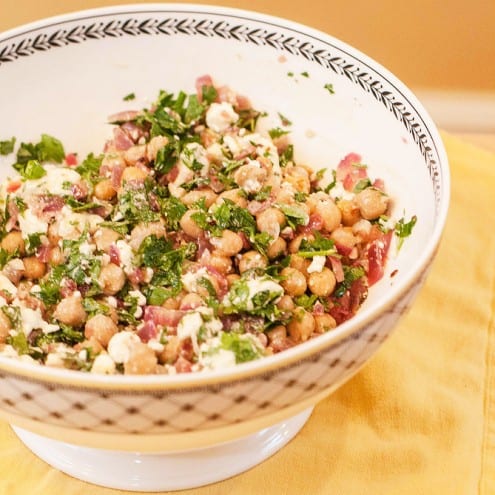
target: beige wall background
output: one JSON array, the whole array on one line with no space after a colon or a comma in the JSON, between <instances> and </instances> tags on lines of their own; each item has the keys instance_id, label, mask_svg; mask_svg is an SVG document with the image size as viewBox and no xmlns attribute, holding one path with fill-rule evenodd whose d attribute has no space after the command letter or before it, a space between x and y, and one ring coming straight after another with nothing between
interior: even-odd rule
<instances>
[{"instance_id":1,"label":"beige wall background","mask_svg":"<svg viewBox=\"0 0 495 495\"><path fill-rule=\"evenodd\" d=\"M312 26L351 44L379 61L412 87L427 88L484 91L495 91L495 0L340 0L289 1L285 0L197 0L192 3L211 4L250 9L287 18ZM0 31L42 18L80 9L131 3L119 0L0 0Z\"/></svg>"}]
</instances>

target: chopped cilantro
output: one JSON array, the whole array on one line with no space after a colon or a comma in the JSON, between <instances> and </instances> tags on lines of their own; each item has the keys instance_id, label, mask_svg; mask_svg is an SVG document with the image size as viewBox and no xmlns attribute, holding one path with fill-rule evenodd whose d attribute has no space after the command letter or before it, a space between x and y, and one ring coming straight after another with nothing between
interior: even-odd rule
<instances>
[{"instance_id":1,"label":"chopped cilantro","mask_svg":"<svg viewBox=\"0 0 495 495\"><path fill-rule=\"evenodd\" d=\"M161 208L162 214L165 218L167 224L167 228L170 230L176 231L180 229L179 223L182 217L187 210L187 207L177 198L171 195L171 197L163 199L161 203Z\"/></svg>"},{"instance_id":2,"label":"chopped cilantro","mask_svg":"<svg viewBox=\"0 0 495 495\"><path fill-rule=\"evenodd\" d=\"M9 140L0 141L0 155L8 155L12 153L13 153L16 140L16 139L17 138L13 137Z\"/></svg>"},{"instance_id":3,"label":"chopped cilantro","mask_svg":"<svg viewBox=\"0 0 495 495\"><path fill-rule=\"evenodd\" d=\"M171 250L172 246L169 241L162 237L158 237L153 234L146 237L142 242L137 253L141 256L141 263L145 266L155 268L160 266L163 254Z\"/></svg>"},{"instance_id":4,"label":"chopped cilantro","mask_svg":"<svg viewBox=\"0 0 495 495\"><path fill-rule=\"evenodd\" d=\"M276 206L283 212L287 219L287 223L292 229L296 229L300 225L307 225L309 221L309 216L307 212L300 206L296 204L291 205L287 204L277 204Z\"/></svg>"},{"instance_id":5,"label":"chopped cilantro","mask_svg":"<svg viewBox=\"0 0 495 495\"><path fill-rule=\"evenodd\" d=\"M123 97L124 102L125 101L131 101L135 99L136 97L134 92L132 92Z\"/></svg>"},{"instance_id":6,"label":"chopped cilantro","mask_svg":"<svg viewBox=\"0 0 495 495\"><path fill-rule=\"evenodd\" d=\"M52 161L56 163L62 163L65 157L65 152L62 144L58 139L46 134L42 134L40 142L35 144L29 143L21 143L21 144L17 152L17 161L14 167L17 171L21 165L26 165L29 161L33 160L41 162Z\"/></svg>"},{"instance_id":7,"label":"chopped cilantro","mask_svg":"<svg viewBox=\"0 0 495 495\"><path fill-rule=\"evenodd\" d=\"M238 111L239 118L236 124L236 126L240 128L244 128L250 131L250 132L254 132L256 127L257 122L261 114L254 109L248 108L250 109L243 109Z\"/></svg>"},{"instance_id":8,"label":"chopped cilantro","mask_svg":"<svg viewBox=\"0 0 495 495\"><path fill-rule=\"evenodd\" d=\"M308 78L309 78L309 73L306 71L302 72L301 71L301 76Z\"/></svg>"},{"instance_id":9,"label":"chopped cilantro","mask_svg":"<svg viewBox=\"0 0 495 495\"><path fill-rule=\"evenodd\" d=\"M96 181L99 177L99 171L102 163L103 155L98 156L94 156L91 152L83 161L82 163L75 168L76 172L80 174L85 179L92 183Z\"/></svg>"},{"instance_id":10,"label":"chopped cilantro","mask_svg":"<svg viewBox=\"0 0 495 495\"><path fill-rule=\"evenodd\" d=\"M335 92L333 86L333 84L328 83L324 85L324 89L326 89L330 94L334 94Z\"/></svg>"},{"instance_id":11,"label":"chopped cilantro","mask_svg":"<svg viewBox=\"0 0 495 495\"><path fill-rule=\"evenodd\" d=\"M202 97L203 101L209 104L213 103L216 99L218 95L217 91L214 86L210 85L203 85L201 89L202 91Z\"/></svg>"},{"instance_id":12,"label":"chopped cilantro","mask_svg":"<svg viewBox=\"0 0 495 495\"><path fill-rule=\"evenodd\" d=\"M365 269L359 265L351 266L343 265L344 276L344 280L342 282L338 283L333 293L334 297L341 298L352 285L353 283L366 275Z\"/></svg>"},{"instance_id":13,"label":"chopped cilantro","mask_svg":"<svg viewBox=\"0 0 495 495\"><path fill-rule=\"evenodd\" d=\"M397 250L401 248L403 244L405 239L412 234L412 231L417 221L417 217L415 215L411 217L410 222L406 222L404 217L402 218L396 223L394 233L399 238L397 246Z\"/></svg>"},{"instance_id":14,"label":"chopped cilantro","mask_svg":"<svg viewBox=\"0 0 495 495\"><path fill-rule=\"evenodd\" d=\"M319 233L315 231L315 241L309 241L306 239L302 240L299 248L298 255L304 258L311 258L315 256L321 256L336 255L337 251L334 245L334 240L324 237Z\"/></svg>"},{"instance_id":15,"label":"chopped cilantro","mask_svg":"<svg viewBox=\"0 0 495 495\"><path fill-rule=\"evenodd\" d=\"M278 115L280 119L282 125L284 126L288 126L292 125L292 122L285 116L279 112L278 111Z\"/></svg>"},{"instance_id":16,"label":"chopped cilantro","mask_svg":"<svg viewBox=\"0 0 495 495\"><path fill-rule=\"evenodd\" d=\"M277 127L269 130L268 133L271 138L271 139L275 139L279 138L284 135L287 135L290 131L282 129L283 128Z\"/></svg>"},{"instance_id":17,"label":"chopped cilantro","mask_svg":"<svg viewBox=\"0 0 495 495\"><path fill-rule=\"evenodd\" d=\"M369 178L365 178L358 181L353 190L353 192L357 194L367 188L372 186L372 184Z\"/></svg>"},{"instance_id":18,"label":"chopped cilantro","mask_svg":"<svg viewBox=\"0 0 495 495\"><path fill-rule=\"evenodd\" d=\"M243 335L232 332L222 332L220 339L221 344L221 348L226 350L231 351L235 354L236 364L251 361L260 358L263 354L263 349L255 343L254 339L248 335Z\"/></svg>"},{"instance_id":19,"label":"chopped cilantro","mask_svg":"<svg viewBox=\"0 0 495 495\"><path fill-rule=\"evenodd\" d=\"M178 159L180 151L180 143L175 140L171 140L171 141L158 150L154 163L155 170L161 174L165 174L169 172L173 167L176 163Z\"/></svg>"},{"instance_id":20,"label":"chopped cilantro","mask_svg":"<svg viewBox=\"0 0 495 495\"><path fill-rule=\"evenodd\" d=\"M293 161L294 153L294 149L292 144L289 144L282 152L280 155L280 165L281 167L285 167L288 163Z\"/></svg>"},{"instance_id":21,"label":"chopped cilantro","mask_svg":"<svg viewBox=\"0 0 495 495\"><path fill-rule=\"evenodd\" d=\"M319 297L314 294L310 295L304 294L301 295L294 298L294 300L297 306L300 306L307 310L312 310L313 307L318 298Z\"/></svg>"},{"instance_id":22,"label":"chopped cilantro","mask_svg":"<svg viewBox=\"0 0 495 495\"><path fill-rule=\"evenodd\" d=\"M253 199L259 201L264 201L270 198L271 193L272 189L272 186L264 186L263 188L254 195Z\"/></svg>"},{"instance_id":23,"label":"chopped cilantro","mask_svg":"<svg viewBox=\"0 0 495 495\"><path fill-rule=\"evenodd\" d=\"M35 180L41 178L46 175L46 171L38 160L30 160L23 164L18 163L14 164L14 168L19 172L22 177L28 180Z\"/></svg>"},{"instance_id":24,"label":"chopped cilantro","mask_svg":"<svg viewBox=\"0 0 495 495\"><path fill-rule=\"evenodd\" d=\"M1 269L12 259L19 257L19 251L17 250L10 252L2 248L0 248L0 269Z\"/></svg>"}]
</instances>

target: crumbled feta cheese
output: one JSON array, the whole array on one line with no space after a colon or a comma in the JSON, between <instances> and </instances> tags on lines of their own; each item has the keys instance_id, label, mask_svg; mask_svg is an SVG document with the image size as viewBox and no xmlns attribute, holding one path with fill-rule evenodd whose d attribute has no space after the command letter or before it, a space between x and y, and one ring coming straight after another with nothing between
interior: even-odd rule
<instances>
[{"instance_id":1,"label":"crumbled feta cheese","mask_svg":"<svg viewBox=\"0 0 495 495\"><path fill-rule=\"evenodd\" d=\"M308 266L307 271L309 273L321 272L323 269L325 265L326 261L326 257L324 256L314 256L310 265Z\"/></svg>"},{"instance_id":2,"label":"crumbled feta cheese","mask_svg":"<svg viewBox=\"0 0 495 495\"><path fill-rule=\"evenodd\" d=\"M163 351L165 346L156 339L150 339L147 343L148 347L149 347L156 352L160 353L161 352Z\"/></svg>"},{"instance_id":3,"label":"crumbled feta cheese","mask_svg":"<svg viewBox=\"0 0 495 495\"><path fill-rule=\"evenodd\" d=\"M179 162L177 166L178 168L178 173L174 181L169 183L168 186L171 194L179 198L183 196L186 192L186 190L180 186L190 181L194 178L194 172L181 162Z\"/></svg>"},{"instance_id":4,"label":"crumbled feta cheese","mask_svg":"<svg viewBox=\"0 0 495 495\"><path fill-rule=\"evenodd\" d=\"M15 306L19 307L22 323L22 329L26 336L30 334L32 330L37 329L41 329L45 334L57 331L60 327L58 325L52 324L47 323L43 318L41 312L39 308L35 309L28 308L23 306L19 300L15 299L12 304Z\"/></svg>"},{"instance_id":5,"label":"crumbled feta cheese","mask_svg":"<svg viewBox=\"0 0 495 495\"><path fill-rule=\"evenodd\" d=\"M80 244L79 248L79 252L84 256L91 256L94 252L96 248L96 246L87 242L84 242Z\"/></svg>"},{"instance_id":6,"label":"crumbled feta cheese","mask_svg":"<svg viewBox=\"0 0 495 495\"><path fill-rule=\"evenodd\" d=\"M146 297L138 290L132 290L127 294L132 298L136 298L138 306L144 306L146 303Z\"/></svg>"},{"instance_id":7,"label":"crumbled feta cheese","mask_svg":"<svg viewBox=\"0 0 495 495\"><path fill-rule=\"evenodd\" d=\"M46 367L47 366L61 368L65 367L64 355L61 354L56 352L52 352L48 354L47 354L45 362Z\"/></svg>"},{"instance_id":8,"label":"crumbled feta cheese","mask_svg":"<svg viewBox=\"0 0 495 495\"><path fill-rule=\"evenodd\" d=\"M194 292L196 293L201 290L202 286L197 283L202 278L208 278L209 276L207 269L204 267L202 267L196 271L191 271L187 272L181 276L181 280L184 287L188 292ZM217 238L212 238L211 241L214 246L216 241L217 243Z\"/></svg>"},{"instance_id":9,"label":"crumbled feta cheese","mask_svg":"<svg viewBox=\"0 0 495 495\"><path fill-rule=\"evenodd\" d=\"M191 338L192 344L196 353L198 350L198 344L197 335L200 329L203 324L203 320L200 313L195 311L188 313L182 317L177 327L177 335L180 340L184 340L187 338Z\"/></svg>"},{"instance_id":10,"label":"crumbled feta cheese","mask_svg":"<svg viewBox=\"0 0 495 495\"><path fill-rule=\"evenodd\" d=\"M86 227L91 232L95 231L99 223L103 222L103 218L98 215L85 213L74 213L69 207L65 206L61 209L58 219L58 235L64 239L75 240L80 237Z\"/></svg>"},{"instance_id":11,"label":"crumbled feta cheese","mask_svg":"<svg viewBox=\"0 0 495 495\"><path fill-rule=\"evenodd\" d=\"M201 355L200 362L206 369L215 370L228 368L236 365L236 357L234 352L229 350L223 349L219 347L212 352L203 352Z\"/></svg>"},{"instance_id":12,"label":"crumbled feta cheese","mask_svg":"<svg viewBox=\"0 0 495 495\"><path fill-rule=\"evenodd\" d=\"M138 343L141 342L139 337L134 332L128 331L125 331L114 334L110 340L107 347L108 353L113 360L117 363L125 363L129 360L131 348Z\"/></svg>"},{"instance_id":13,"label":"crumbled feta cheese","mask_svg":"<svg viewBox=\"0 0 495 495\"><path fill-rule=\"evenodd\" d=\"M119 252L119 258L123 269L126 274L130 274L135 269L132 263L134 256L133 250L129 244L122 240L117 240L116 245Z\"/></svg>"},{"instance_id":14,"label":"crumbled feta cheese","mask_svg":"<svg viewBox=\"0 0 495 495\"><path fill-rule=\"evenodd\" d=\"M350 200L354 199L355 195L355 194L345 189L342 182L341 181L337 181L333 187L329 190L329 196L334 200L339 199Z\"/></svg>"},{"instance_id":15,"label":"crumbled feta cheese","mask_svg":"<svg viewBox=\"0 0 495 495\"><path fill-rule=\"evenodd\" d=\"M273 293L279 293L281 297L284 291L282 287L277 283L271 280L265 279L255 279L247 281L247 285L249 293L248 298L247 296L248 301L246 309L249 310L253 310L254 306L252 302L252 298L258 293L267 291Z\"/></svg>"},{"instance_id":16,"label":"crumbled feta cheese","mask_svg":"<svg viewBox=\"0 0 495 495\"><path fill-rule=\"evenodd\" d=\"M80 181L81 177L74 169L66 168L59 165L51 164L44 164L44 168L47 174L39 179L31 180L26 181L20 191L20 192L25 198L29 198L32 194L39 194L43 192L55 195L66 195L70 194L70 185L79 181Z\"/></svg>"},{"instance_id":17,"label":"crumbled feta cheese","mask_svg":"<svg viewBox=\"0 0 495 495\"><path fill-rule=\"evenodd\" d=\"M213 102L206 113L206 123L209 128L216 132L224 132L233 124L238 121L239 115L234 110L231 104L226 102L217 103Z\"/></svg>"},{"instance_id":18,"label":"crumbled feta cheese","mask_svg":"<svg viewBox=\"0 0 495 495\"><path fill-rule=\"evenodd\" d=\"M91 369L91 373L102 374L114 374L116 370L116 366L114 361L109 354L103 353L98 354L93 362Z\"/></svg>"},{"instance_id":19,"label":"crumbled feta cheese","mask_svg":"<svg viewBox=\"0 0 495 495\"><path fill-rule=\"evenodd\" d=\"M37 217L30 209L26 209L23 213L18 216L19 225L22 235L23 239L28 239L29 236L33 234L40 233L46 234L48 230L48 223Z\"/></svg>"}]
</instances>

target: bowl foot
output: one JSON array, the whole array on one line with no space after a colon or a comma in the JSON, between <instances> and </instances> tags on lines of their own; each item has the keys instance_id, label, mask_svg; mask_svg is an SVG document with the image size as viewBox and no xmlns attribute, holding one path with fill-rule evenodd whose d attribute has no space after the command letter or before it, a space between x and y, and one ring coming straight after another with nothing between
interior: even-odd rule
<instances>
[{"instance_id":1,"label":"bowl foot","mask_svg":"<svg viewBox=\"0 0 495 495\"><path fill-rule=\"evenodd\" d=\"M229 442L201 449L168 453L142 453L100 449L77 446L44 437L14 426L13 429L22 442L36 455L55 468L78 479L98 485L113 488L132 491L163 491L187 489L205 485L226 479L241 473L262 462L286 445L299 431L304 425L312 412L312 407L293 417L248 436Z\"/></svg>"}]
</instances>

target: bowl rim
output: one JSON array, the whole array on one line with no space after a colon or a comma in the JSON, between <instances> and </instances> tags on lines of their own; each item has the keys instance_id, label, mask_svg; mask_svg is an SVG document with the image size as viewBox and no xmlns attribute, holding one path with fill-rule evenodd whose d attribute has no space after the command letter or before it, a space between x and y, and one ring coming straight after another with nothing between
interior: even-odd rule
<instances>
[{"instance_id":1,"label":"bowl rim","mask_svg":"<svg viewBox=\"0 0 495 495\"><path fill-rule=\"evenodd\" d=\"M136 13L160 13L175 12L217 15L257 22L292 31L330 44L369 67L389 82L394 88L416 111L435 146L441 178L442 193L436 207L436 221L433 226L431 236L406 276L393 287L383 303L358 313L331 332L326 333L277 354L224 369L173 375L100 375L64 369L53 368L25 362L0 355L0 373L7 373L33 381L87 389L110 390L164 390L193 389L247 379L269 374L277 370L294 366L313 357L354 334L391 309L427 272L436 254L446 222L450 199L450 173L447 155L440 135L436 126L426 110L409 88L385 67L359 50L331 35L306 25L285 18L249 10L220 6L189 3L148 3L136 4L132 3L112 6L80 10L45 18L16 27L0 33L0 43L36 30L95 17L114 16Z\"/></svg>"}]
</instances>

